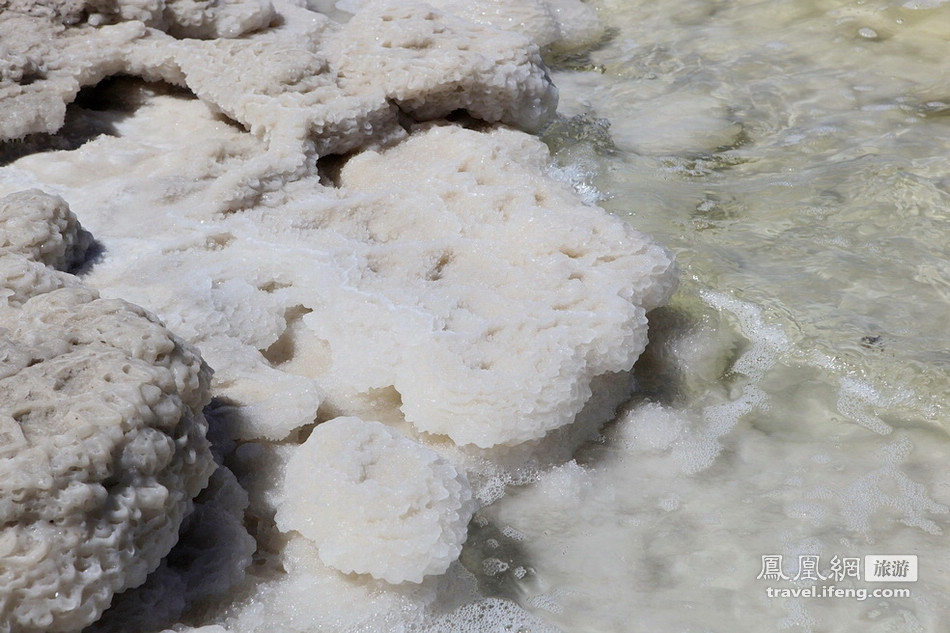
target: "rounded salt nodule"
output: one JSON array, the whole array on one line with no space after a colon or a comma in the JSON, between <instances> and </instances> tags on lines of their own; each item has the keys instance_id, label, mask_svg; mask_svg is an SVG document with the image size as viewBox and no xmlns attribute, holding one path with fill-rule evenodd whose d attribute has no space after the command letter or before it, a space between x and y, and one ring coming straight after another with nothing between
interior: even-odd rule
<instances>
[{"instance_id":1,"label":"rounded salt nodule","mask_svg":"<svg viewBox=\"0 0 950 633\"><path fill-rule=\"evenodd\" d=\"M407 438L386 425L353 417L341 417L319 425L305 443L296 449L287 466L284 493L276 514L277 526L283 531L296 531L315 543L323 563L342 572L367 574L390 583L421 582L425 575L442 574L459 555L467 534L467 525L474 511L474 504L467 478L441 455Z\"/></svg>"},{"instance_id":2,"label":"rounded salt nodule","mask_svg":"<svg viewBox=\"0 0 950 633\"><path fill-rule=\"evenodd\" d=\"M32 260L60 270L69 270L81 263L92 240L92 236L80 226L76 217L62 198L34 189L11 194L0 199L0 248L18 253Z\"/></svg>"},{"instance_id":3,"label":"rounded salt nodule","mask_svg":"<svg viewBox=\"0 0 950 633\"><path fill-rule=\"evenodd\" d=\"M182 519L214 467L205 434L206 425L201 410L207 401L210 372L196 353L145 311L121 301L99 299L96 292L77 284L58 287L53 282L33 289L43 293L0 303L0 631L23 633L79 631L97 619L116 593L140 584L174 545ZM16 253L5 253L0 259L29 261Z\"/></svg>"}]
</instances>

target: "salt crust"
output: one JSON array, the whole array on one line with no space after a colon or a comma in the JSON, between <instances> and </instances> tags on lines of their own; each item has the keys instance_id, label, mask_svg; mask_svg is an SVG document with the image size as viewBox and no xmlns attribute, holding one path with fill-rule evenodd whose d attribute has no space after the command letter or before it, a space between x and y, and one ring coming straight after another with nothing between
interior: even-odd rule
<instances>
[{"instance_id":1,"label":"salt crust","mask_svg":"<svg viewBox=\"0 0 950 633\"><path fill-rule=\"evenodd\" d=\"M84 23L94 26L109 25L124 21L139 21L150 27L169 31L177 37L202 38L235 37L243 33L266 26L274 16L273 9L268 0L4 0L0 4L2 10L27 16L46 19L55 24L71 26Z\"/></svg>"},{"instance_id":2,"label":"salt crust","mask_svg":"<svg viewBox=\"0 0 950 633\"><path fill-rule=\"evenodd\" d=\"M590 405L591 382L628 368L646 341L645 311L665 301L674 286L670 254L621 221L578 202L568 186L545 179L546 148L535 139L505 128L476 133L453 125L414 128L409 139L392 149L355 156L339 173L340 189L327 190L303 181L295 184L286 203L223 217L192 208L189 221L155 229L148 239L126 241L89 279L166 316L174 329L199 345L224 380L216 389L222 399L217 408L246 442L231 465L250 494L249 525L255 525L265 565L251 572L258 584L241 603L198 622L224 622L234 631L265 631L278 617L289 630L348 630L395 611L422 613L443 581L426 576L412 599L403 595L404 588L366 581L374 575L404 580L422 572L386 548L394 544L368 530L342 542L336 560L320 554L343 536L325 529L303 537L299 523L319 514L294 512L286 500L352 499L331 483L313 483L300 490L305 478L271 488L286 477L300 431L331 412L370 420L380 418L447 456L456 471L475 470L478 503L496 500L516 469L545 467L536 454L560 449L511 438L567 435L544 430L555 423L570 433L577 408ZM405 374L481 412L480 418L457 416L446 437L421 433L416 425L448 415L420 389L398 382ZM559 346L581 349L556 369L570 399L551 386L547 358L560 353ZM432 550L406 543L414 564L444 563L446 545L437 541ZM584 426L583 437L608 416L630 384L619 379L617 391ZM451 433L459 443L472 436L490 447L469 457L454 445ZM550 323L559 336L548 349L536 323ZM268 531L276 508L282 508L283 535ZM349 507L353 515L381 510L375 501ZM335 601L363 603L365 611L342 613ZM379 518L395 532L406 528L392 515ZM494 346L485 333L490 326L507 345ZM271 466L249 456L258 451L275 457ZM441 367L418 362L429 356L445 359ZM405 491L414 490L421 478L405 477ZM398 443L412 453L422 449L405 438ZM480 363L491 354L500 359L494 369ZM453 383L445 368L468 377ZM333 567L363 573L340 576ZM312 438L316 443L326 422L317 426ZM311 605L313 595L332 596Z\"/></svg>"},{"instance_id":3,"label":"salt crust","mask_svg":"<svg viewBox=\"0 0 950 633\"><path fill-rule=\"evenodd\" d=\"M534 138L504 128L478 133L451 125L415 129L410 139L384 152L364 152L349 161L340 174L341 189L330 192L302 183L292 192L307 203L287 202L266 213L253 212L215 220L214 240L187 237L196 248L173 252L162 240L139 240L92 275L94 282L163 316L171 327L199 346L216 371L216 383L227 403L238 406L235 431L244 439L281 439L314 419L320 406L333 414L382 419L393 406L416 431L445 436L456 444L487 448L531 441L571 422L591 396L590 383L598 375L629 370L647 343L646 312L664 303L674 287L675 269L670 253L622 221L579 202L569 187L545 176L547 149Z\"/></svg>"},{"instance_id":4,"label":"salt crust","mask_svg":"<svg viewBox=\"0 0 950 633\"><path fill-rule=\"evenodd\" d=\"M91 243L91 235L80 226L74 214L70 212L67 204L62 198L45 194L37 190L31 190L10 195L0 199L0 248L22 254L28 258L58 270L68 270L79 265Z\"/></svg>"},{"instance_id":5,"label":"salt crust","mask_svg":"<svg viewBox=\"0 0 950 633\"><path fill-rule=\"evenodd\" d=\"M564 51L594 45L604 34L604 28L593 5L575 0L526 0L518 3L507 0L430 0L430 4L441 10L477 23L489 25L499 29L523 34L544 49L552 51ZM366 2L359 0L341 0L336 3L337 8L353 13L357 13Z\"/></svg>"},{"instance_id":6,"label":"salt crust","mask_svg":"<svg viewBox=\"0 0 950 633\"><path fill-rule=\"evenodd\" d=\"M61 6L44 11L12 8L0 18L0 95L7 106L0 112L0 139L17 139L29 134L54 132L64 124L66 103L73 100L81 87L119 73L186 86L208 105L267 141L268 152L218 184L223 206L247 206L263 192L306 174L316 156L345 153L371 143L382 143L404 137L403 119L432 119L462 109L481 119L538 131L553 115L558 95L543 66L537 46L520 35L483 26L441 12L426 4L382 0L370 3L345 26L288 2L280 3L281 25L241 39L174 39L175 28L190 21L170 10L141 13L137 5L123 5L102 24L92 19L65 27L85 13L66 14ZM273 18L271 6L249 1L203 7L214 18L230 8L257 16L240 23L245 31L261 27ZM224 30L235 36L244 32L235 28ZM169 3L170 8L191 3ZM195 34L211 36L214 30Z\"/></svg>"},{"instance_id":7,"label":"salt crust","mask_svg":"<svg viewBox=\"0 0 950 633\"><path fill-rule=\"evenodd\" d=\"M277 508L276 523L281 530L298 532L315 543L321 560L329 566L344 572L366 573L391 583L421 582L424 576L444 573L460 553L474 507L470 487L464 475L438 453L403 436L393 429L380 423L345 417L322 423L295 452L287 465L284 496Z\"/></svg>"},{"instance_id":8,"label":"salt crust","mask_svg":"<svg viewBox=\"0 0 950 633\"><path fill-rule=\"evenodd\" d=\"M569 188L546 177L547 149L535 139L496 125L477 132L454 126L416 124L461 110L481 119L537 131L553 116L557 93L540 61L539 48L523 36L467 21L424 4L393 1L368 3L345 26L290 2L156 3L6 5L0 24L0 95L10 107L0 112L0 138L57 130L79 88L118 72L185 86L213 111L241 125L251 140L233 153L223 141L190 154L187 167L162 164L143 192L176 179L212 183L208 191L169 188L145 206L168 209L149 216L150 235L120 232L120 223L87 203L84 213L97 214L109 256L86 278L112 295L131 299L157 312L217 367L215 412L244 443L231 457L250 496L247 512L262 551L255 581L224 614L211 608L192 622L223 622L235 630L271 630L276 616L294 631L408 624L400 613L420 613L465 574L455 562L473 506L462 470L497 454L505 462L555 429L566 429L590 397L593 380L629 370L646 343L646 311L665 303L675 283L671 254L621 221L580 203ZM352 464L416 466L404 482L383 474L375 489L395 504L417 501L416 521L385 509L376 496L340 515L338 524L377 512L381 529L343 535L292 508L320 499L339 510L343 497L316 484L294 491L308 477L288 477L311 450L325 451L339 423L356 435L336 438L345 449L320 462L321 468L352 452L359 436L371 450ZM81 298L66 305L119 305L147 318L124 302L99 299L72 277L23 258L1 258L10 306L42 305L31 294ZM191 575L159 569L159 592L184 610ZM333 177L335 189L318 183L317 157L362 150ZM238 570L220 582L225 592L248 559L236 528L235 547L220 554ZM545 18L527 30L542 43L566 35ZM352 417L316 426L310 441L295 445L313 422L339 414ZM333 610L333 596L365 606L358 614ZM233 529L238 512L220 519L222 534ZM555 4L532 4L531 15L554 11ZM484 447L470 460L457 446ZM412 590L384 582L421 581ZM139 559L128 569L140 582ZM181 513L164 513L177 526ZM328 566L360 575L343 577Z\"/></svg>"},{"instance_id":9,"label":"salt crust","mask_svg":"<svg viewBox=\"0 0 950 633\"><path fill-rule=\"evenodd\" d=\"M620 221L576 201L567 187L544 179L545 147L531 138L503 128L483 133L438 126L415 130L410 140L390 150L363 154L344 167L337 195L310 186L306 205L292 200L265 213L251 211L214 220L213 228L178 236L175 249L164 232L128 245L94 270L90 279L167 316L175 328L200 345L228 382L219 383L220 405L243 438L283 439L316 418L325 391L327 407L368 416L379 412L398 424L401 405L411 426L444 417L437 403L426 409L426 392L396 382L406 372L480 413L480 418L458 416L446 432L460 443L472 437L488 446L546 435L545 425L567 425L590 395L590 382L600 373L628 369L646 341L645 310L664 301L672 288L673 267L668 253ZM263 575L268 583L235 613L234 630L265 630L266 623L255 624L254 614L277 593L296 596L311 581L325 591L363 594L363 588L344 589L317 557L326 535L318 534L310 546L290 546L304 537L269 541L291 576ZM561 384L550 385L548 354L563 354L559 346L579 348L554 369ZM379 576L402 565L398 557L375 560ZM552 348L542 348L537 323L550 323ZM273 481L281 476L246 468L245 475ZM507 345L494 346L485 333L490 326ZM472 376L453 385L445 369ZM259 526L266 525L267 508L253 508ZM418 362L428 355L444 359L440 367ZM482 366L484 359L499 358L497 367ZM362 315L356 328L351 315ZM488 501L499 493L479 495Z\"/></svg>"},{"instance_id":10,"label":"salt crust","mask_svg":"<svg viewBox=\"0 0 950 633\"><path fill-rule=\"evenodd\" d=\"M5 219L0 224L0 461L0 630L20 633L77 631L98 618L115 593L142 583L176 542L180 523L213 469L201 408L207 402L210 373L194 349L170 333L150 313L122 301L102 299L71 276L48 268L42 260L64 264L70 247L83 243L78 223L60 199L30 192L0 200Z\"/></svg>"},{"instance_id":11,"label":"salt crust","mask_svg":"<svg viewBox=\"0 0 950 633\"><path fill-rule=\"evenodd\" d=\"M274 10L268 0L0 0L0 97L6 105L0 112L0 139L16 139L32 133L53 133L63 125L66 104L72 101L82 86L91 85L110 75L131 71L128 59L129 47L145 36L167 32L171 38L227 38L265 27L275 18Z\"/></svg>"},{"instance_id":12,"label":"salt crust","mask_svg":"<svg viewBox=\"0 0 950 633\"><path fill-rule=\"evenodd\" d=\"M340 181L349 191L363 193L378 211L367 226L372 236L361 276L352 276L333 299L335 314L318 306L303 319L333 350L334 379L357 391L393 385L402 397L402 413L417 429L450 437L456 443L480 446L511 445L538 438L572 421L590 396L590 381L600 374L629 370L647 343L646 312L666 302L674 285L674 266L670 253L617 219L579 203L568 186L550 182L543 172L549 155L543 145L530 137L500 129L484 135L451 127L434 127L383 153L365 152L345 165ZM393 335L375 345L354 344L354 336L367 340L360 326ZM339 318L356 310L362 315L359 325Z\"/></svg>"}]
</instances>

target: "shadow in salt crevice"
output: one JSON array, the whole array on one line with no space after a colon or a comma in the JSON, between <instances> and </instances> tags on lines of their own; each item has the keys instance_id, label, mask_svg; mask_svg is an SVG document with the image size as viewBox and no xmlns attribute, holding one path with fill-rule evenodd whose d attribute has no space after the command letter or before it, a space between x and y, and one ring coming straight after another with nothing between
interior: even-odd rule
<instances>
[{"instance_id":1,"label":"shadow in salt crevice","mask_svg":"<svg viewBox=\"0 0 950 633\"><path fill-rule=\"evenodd\" d=\"M107 77L95 85L83 87L72 102L66 105L64 124L57 132L31 134L19 139L0 142L0 168L28 155L59 151L73 151L102 136L119 136L118 124L130 117L144 104L149 96L155 94L186 94L194 97L189 91L161 82L148 82L131 76L118 75Z\"/></svg>"},{"instance_id":2,"label":"shadow in salt crevice","mask_svg":"<svg viewBox=\"0 0 950 633\"><path fill-rule=\"evenodd\" d=\"M57 151L71 151L77 149L86 143L103 135L115 136L116 132L113 123L100 117L89 117L86 112L74 107L67 107L65 122L62 128L55 134L37 133L25 137L0 143L0 168L24 157L35 154Z\"/></svg>"},{"instance_id":3,"label":"shadow in salt crevice","mask_svg":"<svg viewBox=\"0 0 950 633\"><path fill-rule=\"evenodd\" d=\"M189 612L211 609L245 581L245 574L258 545L245 528L244 517L249 497L233 473L224 463L225 456L233 450L235 443L226 429L231 425L223 418L222 409L213 402L205 408L205 416L209 424L208 436L217 468L211 476L208 486L195 498L193 511L185 518L180 529L178 542L144 584L116 595L111 606L98 622L84 629L84 633L147 633L161 631L178 622L187 621Z\"/></svg>"},{"instance_id":4,"label":"shadow in salt crevice","mask_svg":"<svg viewBox=\"0 0 950 633\"><path fill-rule=\"evenodd\" d=\"M80 277L90 272L96 265L102 261L105 256L106 251L105 246L90 233L84 229L80 229L85 235L84 239L85 241L84 248L73 257L67 261L66 266L63 271Z\"/></svg>"},{"instance_id":5,"label":"shadow in salt crevice","mask_svg":"<svg viewBox=\"0 0 950 633\"><path fill-rule=\"evenodd\" d=\"M668 356L676 340L695 326L695 317L684 311L671 307L662 307L650 312L648 318L650 325L650 338L647 346L634 367L634 374L638 387L636 400L649 400L665 405L672 405L683 394L685 378L681 367Z\"/></svg>"}]
</instances>

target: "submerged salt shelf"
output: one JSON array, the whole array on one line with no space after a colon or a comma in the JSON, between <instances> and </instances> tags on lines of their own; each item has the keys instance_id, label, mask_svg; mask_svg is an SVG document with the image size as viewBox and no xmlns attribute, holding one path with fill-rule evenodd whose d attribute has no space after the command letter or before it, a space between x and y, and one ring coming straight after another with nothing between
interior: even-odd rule
<instances>
[{"instance_id":1,"label":"submerged salt shelf","mask_svg":"<svg viewBox=\"0 0 950 633\"><path fill-rule=\"evenodd\" d=\"M16 3L0 14L0 259L7 305L1 315L17 403L0 402L0 450L37 442L29 427L79 405L121 412L126 480L35 486L30 509L8 504L0 538L0 631L76 630L156 565L88 631L940 631L948 620L946 8L941 2L119 2L111 11L96 4ZM70 542L30 514L69 500L71 538L102 518L120 535L83 566L84 602L70 573ZM59 587L20 575L52 543ZM194 490L208 482L182 525L180 542L158 563ZM99 376L93 359L127 358L138 369ZM114 491L127 520L96 504L100 489ZM38 397L32 375L63 396L60 406ZM638 228L674 250L681 269L673 298L673 259ZM93 480L109 452L92 451L86 463ZM70 334L92 319L102 340ZM21 315L49 322L31 339Z\"/></svg>"}]
</instances>

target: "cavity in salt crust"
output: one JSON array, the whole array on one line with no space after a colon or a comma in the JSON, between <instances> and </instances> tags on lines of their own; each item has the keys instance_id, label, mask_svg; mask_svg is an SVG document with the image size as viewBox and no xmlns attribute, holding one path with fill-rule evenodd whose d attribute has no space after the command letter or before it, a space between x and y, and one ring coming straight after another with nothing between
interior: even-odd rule
<instances>
[{"instance_id":1,"label":"cavity in salt crust","mask_svg":"<svg viewBox=\"0 0 950 633\"><path fill-rule=\"evenodd\" d=\"M318 425L308 440L296 449L287 466L284 494L276 515L277 526L284 531L295 530L316 544L320 559L327 565L341 571L368 574L391 583L421 582L426 575L443 573L459 555L474 508L468 483L464 475L437 453L403 436L389 426L352 417L343 417Z\"/></svg>"}]
</instances>

